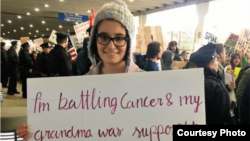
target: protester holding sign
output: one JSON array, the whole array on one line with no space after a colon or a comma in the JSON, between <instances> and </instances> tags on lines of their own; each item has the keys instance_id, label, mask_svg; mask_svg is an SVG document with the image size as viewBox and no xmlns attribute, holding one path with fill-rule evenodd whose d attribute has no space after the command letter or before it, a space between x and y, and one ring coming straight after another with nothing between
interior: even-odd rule
<instances>
[{"instance_id":1,"label":"protester holding sign","mask_svg":"<svg viewBox=\"0 0 250 141\"><path fill-rule=\"evenodd\" d=\"M89 51L89 55L92 62L92 66L91 70L87 73L88 75L103 74L125 73L132 72L139 72L141 71L138 66L134 64L133 57L131 42L134 36L134 29L135 29L134 25L133 16L129 10L124 2L120 0L106 4L101 8L100 12L96 15L94 25L91 33L89 47L88 46ZM101 62L96 65L94 57L100 58Z\"/></svg>"},{"instance_id":2,"label":"protester holding sign","mask_svg":"<svg viewBox=\"0 0 250 141\"><path fill-rule=\"evenodd\" d=\"M224 84L217 77L218 67L218 63L217 58L218 56L216 52L217 45L212 43L210 43L202 47L196 52L191 55L190 61L194 63L199 67L203 67L204 68L205 78L205 93L206 113L206 120L207 124L226 124L227 121L230 116L230 100L227 89L226 89Z\"/></svg>"},{"instance_id":3,"label":"protester holding sign","mask_svg":"<svg viewBox=\"0 0 250 141\"><path fill-rule=\"evenodd\" d=\"M127 7L126 3L120 0L110 3L105 4L97 15L95 20L90 39L90 43L88 48L90 57L92 62L91 70L86 75L110 74L123 73L136 72L140 72L142 71L139 67L135 65L133 61L132 52L131 39L133 39L134 33L134 25L133 16ZM29 136L28 127L27 125L22 125L18 127L17 132L18 136L23 138L27 141ZM95 56L101 59L101 63L95 64Z\"/></svg>"}]
</instances>

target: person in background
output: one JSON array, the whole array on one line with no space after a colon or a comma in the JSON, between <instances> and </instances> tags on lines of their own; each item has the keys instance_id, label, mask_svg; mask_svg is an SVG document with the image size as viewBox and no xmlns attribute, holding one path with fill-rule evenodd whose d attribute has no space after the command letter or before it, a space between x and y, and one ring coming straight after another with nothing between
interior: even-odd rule
<instances>
[{"instance_id":1,"label":"person in background","mask_svg":"<svg viewBox=\"0 0 250 141\"><path fill-rule=\"evenodd\" d=\"M147 60L145 66L143 70L148 71L159 71L159 68L157 64L157 61L162 58L162 54L163 54L161 47L161 44L158 42L154 41L154 42L149 43L147 48L146 57L147 55Z\"/></svg>"},{"instance_id":2,"label":"person in background","mask_svg":"<svg viewBox=\"0 0 250 141\"><path fill-rule=\"evenodd\" d=\"M235 75L236 80L237 79L236 68L237 67L242 69L242 59L240 54L238 53L234 53L236 54L232 55L232 58L230 62L231 65Z\"/></svg>"},{"instance_id":3,"label":"person in background","mask_svg":"<svg viewBox=\"0 0 250 141\"><path fill-rule=\"evenodd\" d=\"M181 61L187 62L188 61L187 57L189 53L187 51L183 50L179 57L180 57Z\"/></svg>"},{"instance_id":4,"label":"person in background","mask_svg":"<svg viewBox=\"0 0 250 141\"><path fill-rule=\"evenodd\" d=\"M223 44L215 44L217 45L216 52L218 55L218 59L217 57L219 67L218 71L218 75L217 76L223 83L226 87L228 91L229 92L235 89L236 88L235 83L236 82L232 81L226 83L225 80L225 73L223 65L224 65L226 60L226 56L224 46Z\"/></svg>"},{"instance_id":5,"label":"person in background","mask_svg":"<svg viewBox=\"0 0 250 141\"><path fill-rule=\"evenodd\" d=\"M33 62L32 75L32 77L41 77L41 75L38 68L39 68L38 59L38 55L40 58L39 53L40 52L33 50L35 51L32 51L31 57Z\"/></svg>"},{"instance_id":6,"label":"person in background","mask_svg":"<svg viewBox=\"0 0 250 141\"><path fill-rule=\"evenodd\" d=\"M56 33L57 37L57 44L50 53L49 60L49 65L50 71L52 76L56 77L57 76L71 76L73 75L72 70L71 58L69 53L66 50L68 42L68 34L64 33L58 33L60 32Z\"/></svg>"},{"instance_id":7,"label":"person in background","mask_svg":"<svg viewBox=\"0 0 250 141\"><path fill-rule=\"evenodd\" d=\"M77 57L77 74L79 75L83 75L87 73L89 71L92 64L90 58L89 60L88 51L89 37L86 37L85 39L84 37L83 46ZM91 35L91 31L92 27L89 27L86 32L87 32L89 36Z\"/></svg>"},{"instance_id":8,"label":"person in background","mask_svg":"<svg viewBox=\"0 0 250 141\"><path fill-rule=\"evenodd\" d=\"M228 125L229 124L235 125L237 123L238 119L237 120L234 112L236 111L237 104L235 92L235 89L233 89L229 91L230 103L231 107L230 105L230 112L231 116L228 121ZM225 63L224 66L225 83L235 82L234 73L233 71L230 63Z\"/></svg>"},{"instance_id":9,"label":"person in background","mask_svg":"<svg viewBox=\"0 0 250 141\"><path fill-rule=\"evenodd\" d=\"M240 52L242 59L241 57L242 64L242 68L244 68L248 65L248 61L247 54L244 50L243 48L241 52Z\"/></svg>"},{"instance_id":10,"label":"person in background","mask_svg":"<svg viewBox=\"0 0 250 141\"><path fill-rule=\"evenodd\" d=\"M49 43L44 43L39 46L41 46L43 51L40 56L39 59L38 64L40 72L41 70L42 76L43 77L48 77L50 76L49 63L49 54L51 50L51 47Z\"/></svg>"},{"instance_id":11,"label":"person in background","mask_svg":"<svg viewBox=\"0 0 250 141\"><path fill-rule=\"evenodd\" d=\"M249 89L250 73L250 65L246 67L242 69L241 69L240 73L236 81L236 86L237 84L236 91L236 95L238 107L240 107L240 114L241 124L250 124L250 120L249 116L250 112L249 110L250 106L250 101L249 97L250 93Z\"/></svg>"},{"instance_id":12,"label":"person in background","mask_svg":"<svg viewBox=\"0 0 250 141\"><path fill-rule=\"evenodd\" d=\"M92 62L92 66L90 70L86 75L98 75L126 73L130 73L143 72L139 67L134 64L132 56L133 54L132 50L131 40L134 36L134 18L132 14L129 10L125 2L121 1L122 0L118 0L113 2L105 4L99 11L95 18L94 25L91 33L90 42L88 48L90 58ZM19 137L23 137L25 141L28 141L29 134L27 125L20 125L16 131ZM98 57L101 61L97 64L95 64L95 58Z\"/></svg>"},{"instance_id":13,"label":"person in background","mask_svg":"<svg viewBox=\"0 0 250 141\"><path fill-rule=\"evenodd\" d=\"M181 58L179 56L179 50L177 46L177 42L176 41L172 41L169 43L168 50L169 50L173 52L174 52L175 55L174 60L175 61L181 61Z\"/></svg>"},{"instance_id":14,"label":"person in background","mask_svg":"<svg viewBox=\"0 0 250 141\"><path fill-rule=\"evenodd\" d=\"M197 67L201 67L204 68L205 82L205 97L206 117L206 121L207 125L216 124L227 124L228 118L231 117L230 114L230 100L227 89L225 87L221 80L217 78L218 67L218 63L217 58L218 56L216 52L217 45L212 43L210 43L202 47L196 52L192 54L190 58L190 62L196 63Z\"/></svg>"},{"instance_id":15,"label":"person in background","mask_svg":"<svg viewBox=\"0 0 250 141\"><path fill-rule=\"evenodd\" d=\"M172 51L168 50L167 50L163 52L161 61L162 69L163 70L173 70L172 63L175 55Z\"/></svg>"},{"instance_id":16,"label":"person in background","mask_svg":"<svg viewBox=\"0 0 250 141\"><path fill-rule=\"evenodd\" d=\"M232 56L230 63L232 67L232 68L234 71L236 67L238 67L242 68L241 55L238 53L237 53L233 55Z\"/></svg>"},{"instance_id":17,"label":"person in background","mask_svg":"<svg viewBox=\"0 0 250 141\"><path fill-rule=\"evenodd\" d=\"M5 45L5 42L1 42L1 80L2 86L3 88L7 88L8 78L8 70L9 72L8 67L8 60L7 53Z\"/></svg>"},{"instance_id":18,"label":"person in background","mask_svg":"<svg viewBox=\"0 0 250 141\"><path fill-rule=\"evenodd\" d=\"M22 84L22 89L23 95L22 93L23 98L27 98L27 78L33 77L32 76L32 70L34 66L34 64L30 55L29 56L30 46L28 42L27 42L23 44L22 43L21 47L19 59L20 61L20 73Z\"/></svg>"},{"instance_id":19,"label":"person in background","mask_svg":"<svg viewBox=\"0 0 250 141\"><path fill-rule=\"evenodd\" d=\"M19 94L21 93L17 91L17 77L19 61L16 50L17 48L17 41L12 41L11 43L12 45L8 51L7 52L9 65L8 70L9 68L9 84L7 94L10 95Z\"/></svg>"}]
</instances>

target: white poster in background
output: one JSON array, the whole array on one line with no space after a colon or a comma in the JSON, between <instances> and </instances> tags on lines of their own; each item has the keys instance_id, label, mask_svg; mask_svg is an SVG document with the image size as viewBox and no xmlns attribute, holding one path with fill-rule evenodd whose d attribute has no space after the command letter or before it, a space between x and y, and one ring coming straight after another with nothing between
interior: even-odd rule
<instances>
[{"instance_id":1,"label":"white poster in background","mask_svg":"<svg viewBox=\"0 0 250 141\"><path fill-rule=\"evenodd\" d=\"M205 32L203 40L203 45L207 45L209 43L218 43L218 38L214 33L210 32Z\"/></svg>"},{"instance_id":2,"label":"white poster in background","mask_svg":"<svg viewBox=\"0 0 250 141\"><path fill-rule=\"evenodd\" d=\"M49 41L55 44L57 44L56 39L57 38L56 33L58 31L53 30L49 38Z\"/></svg>"},{"instance_id":3,"label":"white poster in background","mask_svg":"<svg viewBox=\"0 0 250 141\"><path fill-rule=\"evenodd\" d=\"M37 38L39 39L34 39L35 49L41 51L42 51L42 47L40 45L44 43L43 40L43 38Z\"/></svg>"},{"instance_id":4,"label":"white poster in background","mask_svg":"<svg viewBox=\"0 0 250 141\"><path fill-rule=\"evenodd\" d=\"M196 124L205 124L204 78L203 69L190 69L187 70L152 72L130 73L126 74L104 75L50 78L28 79L28 123L31 136L29 141L44 141L48 140L61 141L80 141L84 140L89 141L148 141L172 141L173 124L187 124L191 125ZM54 87L54 84L60 85L60 87ZM142 134L148 134L148 136L142 136Z\"/></svg>"},{"instance_id":5,"label":"white poster in background","mask_svg":"<svg viewBox=\"0 0 250 141\"><path fill-rule=\"evenodd\" d=\"M86 32L86 31L89 27L89 21L79 24L73 26L77 37L79 43L82 43L84 39L84 38L88 36Z\"/></svg>"},{"instance_id":6,"label":"white poster in background","mask_svg":"<svg viewBox=\"0 0 250 141\"><path fill-rule=\"evenodd\" d=\"M76 35L72 35L74 36L70 36L71 40L74 45L76 49L76 50L83 47L83 43L79 43Z\"/></svg>"}]
</instances>

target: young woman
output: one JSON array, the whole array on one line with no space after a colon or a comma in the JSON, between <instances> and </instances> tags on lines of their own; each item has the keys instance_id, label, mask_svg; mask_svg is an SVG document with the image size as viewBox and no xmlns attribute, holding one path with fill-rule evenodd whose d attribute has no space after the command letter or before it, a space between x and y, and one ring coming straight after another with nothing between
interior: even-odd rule
<instances>
[{"instance_id":1,"label":"young woman","mask_svg":"<svg viewBox=\"0 0 250 141\"><path fill-rule=\"evenodd\" d=\"M230 116L230 100L227 89L225 87L221 80L217 78L218 67L218 63L217 59L218 55L215 51L217 47L215 44L209 43L209 44L201 48L196 52L192 54L189 61L194 63L199 67L204 68L205 80L205 94L206 114L206 123L209 124L226 124Z\"/></svg>"},{"instance_id":2,"label":"young woman","mask_svg":"<svg viewBox=\"0 0 250 141\"><path fill-rule=\"evenodd\" d=\"M144 69L146 71L159 71L159 68L157 64L157 61L162 58L162 52L163 54L160 43L155 41L150 43L149 42L146 55L147 59Z\"/></svg>"},{"instance_id":3,"label":"young woman","mask_svg":"<svg viewBox=\"0 0 250 141\"><path fill-rule=\"evenodd\" d=\"M100 10L100 12L96 16L93 28L92 28L89 45L88 50L89 48L89 56L92 62L92 66L90 70L86 75L112 74L123 73L139 72L143 71L134 64L131 43L131 39L133 39L134 33L134 25L133 16L129 10L124 1L118 0L117 1L105 4ZM17 132L18 136L23 138L27 141L29 134L27 125L22 125L18 127ZM99 58L101 60L97 65L95 58Z\"/></svg>"},{"instance_id":4,"label":"young woman","mask_svg":"<svg viewBox=\"0 0 250 141\"><path fill-rule=\"evenodd\" d=\"M241 60L241 55L238 53L237 53L233 55L230 62L231 65L233 70L235 70L236 67L240 67L241 69L242 65Z\"/></svg>"},{"instance_id":5,"label":"young woman","mask_svg":"<svg viewBox=\"0 0 250 141\"><path fill-rule=\"evenodd\" d=\"M173 52L174 52L175 55L174 60L175 61L181 61L181 58L179 56L179 50L177 46L177 42L176 41L172 41L169 43L168 50L169 50Z\"/></svg>"}]
</instances>

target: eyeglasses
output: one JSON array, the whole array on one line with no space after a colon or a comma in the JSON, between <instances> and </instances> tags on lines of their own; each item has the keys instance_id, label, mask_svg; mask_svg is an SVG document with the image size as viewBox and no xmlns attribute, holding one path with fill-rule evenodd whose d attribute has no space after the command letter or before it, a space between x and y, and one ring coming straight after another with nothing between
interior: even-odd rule
<instances>
[{"instance_id":1,"label":"eyeglasses","mask_svg":"<svg viewBox=\"0 0 250 141\"><path fill-rule=\"evenodd\" d=\"M98 34L96 35L98 43L102 45L108 45L110 42L112 40L116 48L117 47L123 47L126 43L129 38L125 37L116 37L112 38L106 35L102 34Z\"/></svg>"}]
</instances>

